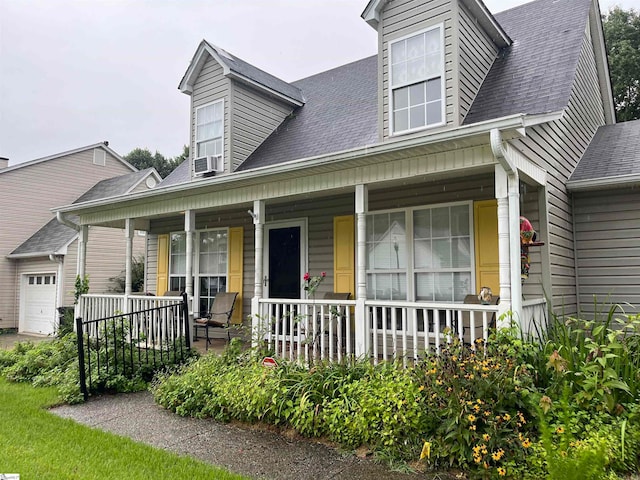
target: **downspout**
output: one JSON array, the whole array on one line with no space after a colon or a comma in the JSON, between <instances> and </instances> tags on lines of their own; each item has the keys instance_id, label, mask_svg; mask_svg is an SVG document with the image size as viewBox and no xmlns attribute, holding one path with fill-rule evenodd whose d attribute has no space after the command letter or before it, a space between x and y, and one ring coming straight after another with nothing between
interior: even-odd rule
<instances>
[{"instance_id":1,"label":"downspout","mask_svg":"<svg viewBox=\"0 0 640 480\"><path fill-rule=\"evenodd\" d=\"M64 289L63 278L64 272L63 268L64 264L64 257L61 255L50 254L48 259L58 265L57 271L56 288L56 312L60 313L59 312L59 308L63 306L63 293ZM57 324L57 329L61 328L60 327L60 323Z\"/></svg>"},{"instance_id":2,"label":"downspout","mask_svg":"<svg viewBox=\"0 0 640 480\"><path fill-rule=\"evenodd\" d=\"M56 218L58 222L77 231L78 233L78 262L76 270L77 275L83 277L85 276L86 260L86 244L88 232L87 229L89 227L79 225L66 218L59 210L56 214Z\"/></svg>"},{"instance_id":3,"label":"downspout","mask_svg":"<svg viewBox=\"0 0 640 480\"><path fill-rule=\"evenodd\" d=\"M75 230L79 232L80 230L80 225L77 224L73 222L67 218L62 214L63 213L59 211L57 212L56 213L56 218L58 222Z\"/></svg>"},{"instance_id":4,"label":"downspout","mask_svg":"<svg viewBox=\"0 0 640 480\"><path fill-rule=\"evenodd\" d=\"M517 168L511 159L507 155L504 149L500 130L496 128L490 130L490 142L493 155L506 172L508 177L509 226L510 280L511 278L511 310L514 318L519 324L522 317L522 298L521 273L518 267L520 264L520 232L519 219L520 215L519 204L519 177Z\"/></svg>"}]
</instances>

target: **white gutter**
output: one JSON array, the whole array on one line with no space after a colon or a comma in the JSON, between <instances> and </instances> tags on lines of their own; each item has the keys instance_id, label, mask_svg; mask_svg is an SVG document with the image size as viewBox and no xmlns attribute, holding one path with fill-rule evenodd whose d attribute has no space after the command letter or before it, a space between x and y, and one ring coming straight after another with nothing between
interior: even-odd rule
<instances>
[{"instance_id":1,"label":"white gutter","mask_svg":"<svg viewBox=\"0 0 640 480\"><path fill-rule=\"evenodd\" d=\"M41 257L48 257L62 255L64 253L56 252L51 253L49 250L48 252L36 252L17 254L10 254L6 255L6 258L11 259L23 259Z\"/></svg>"},{"instance_id":2,"label":"white gutter","mask_svg":"<svg viewBox=\"0 0 640 480\"><path fill-rule=\"evenodd\" d=\"M628 175L623 175L611 177L599 178L583 180L569 181L566 185L568 190L573 191L582 191L603 189L619 187L630 187L640 184L640 174L630 174Z\"/></svg>"},{"instance_id":3,"label":"white gutter","mask_svg":"<svg viewBox=\"0 0 640 480\"><path fill-rule=\"evenodd\" d=\"M408 148L422 146L489 133L493 129L505 130L515 128L520 136L525 127L533 125L537 123L536 117L526 116L523 113L509 116L446 130L431 134L391 140L334 153L299 159L222 176L164 187L158 187L145 191L100 199L53 208L52 212L70 212L107 205L113 206L118 203L150 198L176 192L185 195L190 191L209 187L213 185L220 187L226 186L231 187L236 183L244 181L252 181L258 184L265 177L300 171L319 166L325 167L346 161L376 155L398 152ZM548 121L551 115L546 115L540 118L540 123ZM553 118L559 118L562 112L557 112Z\"/></svg>"},{"instance_id":4,"label":"white gutter","mask_svg":"<svg viewBox=\"0 0 640 480\"><path fill-rule=\"evenodd\" d=\"M56 218L58 222L64 225L77 231L80 231L80 225L77 224L73 222L64 216L64 215L61 211L57 211L56 214Z\"/></svg>"},{"instance_id":5,"label":"white gutter","mask_svg":"<svg viewBox=\"0 0 640 480\"><path fill-rule=\"evenodd\" d=\"M519 219L520 215L519 206L519 181L518 170L514 163L507 155L503 147L501 133L499 129L495 128L490 131L490 138L491 148L495 158L505 170L508 176L509 225L509 246L511 290L511 310L516 321L520 323L522 316L522 296L521 275L519 267L520 263L520 232Z\"/></svg>"}]
</instances>

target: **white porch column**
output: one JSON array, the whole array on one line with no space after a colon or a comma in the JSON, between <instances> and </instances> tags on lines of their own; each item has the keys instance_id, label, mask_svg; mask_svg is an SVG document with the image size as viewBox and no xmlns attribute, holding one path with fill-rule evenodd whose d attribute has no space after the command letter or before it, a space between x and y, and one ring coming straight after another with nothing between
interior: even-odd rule
<instances>
[{"instance_id":1,"label":"white porch column","mask_svg":"<svg viewBox=\"0 0 640 480\"><path fill-rule=\"evenodd\" d=\"M503 170L504 174L496 173L496 188L497 198L504 195L504 177L506 177L508 201L509 259L511 310L514 320L519 323L522 315L522 300L520 254L520 241L519 218L520 214L519 197L519 176L517 166L507 154L504 148L500 130L492 129L490 133L490 142L492 151L499 164L495 171ZM500 256L500 281L502 285L504 279L502 273L502 264L504 257ZM500 255L503 255L504 247L503 242ZM501 192L498 192L498 183L500 183ZM501 298L504 293L501 291Z\"/></svg>"},{"instance_id":2,"label":"white porch column","mask_svg":"<svg viewBox=\"0 0 640 480\"><path fill-rule=\"evenodd\" d=\"M366 214L368 210L368 189L366 185L356 185L355 192L355 206L357 226L356 237L357 244L356 259L356 298L355 321L355 356L359 357L367 354L369 348L368 343L368 320L366 316L366 309L365 302L367 294L366 287Z\"/></svg>"},{"instance_id":3,"label":"white porch column","mask_svg":"<svg viewBox=\"0 0 640 480\"><path fill-rule=\"evenodd\" d=\"M190 299L193 295L193 244L195 225L195 212L191 210L186 210L185 215L186 249L186 259L185 266L186 274L185 291Z\"/></svg>"},{"instance_id":4,"label":"white porch column","mask_svg":"<svg viewBox=\"0 0 640 480\"><path fill-rule=\"evenodd\" d=\"M254 258L254 295L252 299L252 305L251 309L252 317L252 332L260 332L263 327L262 322L264 321L259 316L260 311L259 300L263 295L263 241L265 217L265 203L262 199L254 201L253 211L248 211L253 219L255 233L254 244L254 249L255 253ZM252 335L253 344L257 341L256 335Z\"/></svg>"},{"instance_id":5,"label":"white porch column","mask_svg":"<svg viewBox=\"0 0 640 480\"><path fill-rule=\"evenodd\" d=\"M522 318L522 294L521 271L520 227L519 180L517 175L509 175L509 216L510 254L511 266L510 270L511 274L511 290L513 319L520 325Z\"/></svg>"},{"instance_id":6,"label":"white porch column","mask_svg":"<svg viewBox=\"0 0 640 480\"><path fill-rule=\"evenodd\" d=\"M496 164L495 169L495 194L497 201L498 234L499 272L500 300L499 305L498 318L506 318L503 315L509 311L511 307L511 289L510 266L509 214L508 201L508 181L506 172L502 166ZM509 325L499 325L500 327Z\"/></svg>"},{"instance_id":7,"label":"white porch column","mask_svg":"<svg viewBox=\"0 0 640 480\"><path fill-rule=\"evenodd\" d=\"M253 220L255 230L254 249L255 247L254 266L255 273L254 278L254 298L262 298L263 294L263 240L265 217L265 208L264 201L258 200L254 202L254 207L252 212L250 212Z\"/></svg>"},{"instance_id":8,"label":"white porch column","mask_svg":"<svg viewBox=\"0 0 640 480\"><path fill-rule=\"evenodd\" d=\"M86 275L86 251L88 239L88 234L89 234L87 225L82 225L79 230L78 243L78 255L77 274L82 280Z\"/></svg>"},{"instance_id":9,"label":"white porch column","mask_svg":"<svg viewBox=\"0 0 640 480\"><path fill-rule=\"evenodd\" d=\"M133 243L134 227L133 222L131 218L127 218L125 221L125 237L126 241L125 254L125 295L127 296L131 295L132 291L132 261Z\"/></svg>"}]
</instances>

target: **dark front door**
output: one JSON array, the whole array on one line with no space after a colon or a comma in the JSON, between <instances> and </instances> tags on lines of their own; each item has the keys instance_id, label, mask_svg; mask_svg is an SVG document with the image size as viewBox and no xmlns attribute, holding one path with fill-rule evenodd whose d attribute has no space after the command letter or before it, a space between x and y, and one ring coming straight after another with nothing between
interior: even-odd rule
<instances>
[{"instance_id":1,"label":"dark front door","mask_svg":"<svg viewBox=\"0 0 640 480\"><path fill-rule=\"evenodd\" d=\"M268 278L268 296L271 298L285 298L296 299L300 298L300 292L302 281L300 274L301 270L301 246L300 242L301 230L300 226L290 226L292 227L274 228L269 229L268 238L269 243Z\"/></svg>"}]
</instances>

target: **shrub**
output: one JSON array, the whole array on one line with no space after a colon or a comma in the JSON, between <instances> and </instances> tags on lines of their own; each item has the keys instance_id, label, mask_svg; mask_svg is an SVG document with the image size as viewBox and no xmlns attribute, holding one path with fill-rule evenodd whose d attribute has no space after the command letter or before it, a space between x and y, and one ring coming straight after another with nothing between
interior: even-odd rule
<instances>
[{"instance_id":1,"label":"shrub","mask_svg":"<svg viewBox=\"0 0 640 480\"><path fill-rule=\"evenodd\" d=\"M77 349L76 338L75 334L68 334L61 338L35 344L31 342L18 342L13 349L3 351L0 357L0 375L5 376L8 380L16 382L30 382L35 386L53 386L58 387L63 401L70 403L76 403L82 400L79 384Z\"/></svg>"},{"instance_id":2,"label":"shrub","mask_svg":"<svg viewBox=\"0 0 640 480\"><path fill-rule=\"evenodd\" d=\"M362 445L367 445L373 450L388 456L406 460L413 458L419 453L422 445L422 438L430 421L426 416L419 385L415 380L410 371L391 363L383 363L375 367L370 367L368 373L364 376L345 383L336 391L337 395L325 402L321 415L321 423L325 425L329 437L343 446L353 448Z\"/></svg>"},{"instance_id":3,"label":"shrub","mask_svg":"<svg viewBox=\"0 0 640 480\"><path fill-rule=\"evenodd\" d=\"M533 384L527 368L521 364L506 349L492 355L485 351L482 342L478 342L476 352L455 343L442 351L440 355L428 357L414 372L423 386L422 393L427 417L433 421L427 439L432 445L428 464L434 468L454 467L476 472L482 476L502 476L508 473L506 467L509 462L522 462L533 441L532 407L531 403Z\"/></svg>"}]
</instances>

